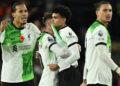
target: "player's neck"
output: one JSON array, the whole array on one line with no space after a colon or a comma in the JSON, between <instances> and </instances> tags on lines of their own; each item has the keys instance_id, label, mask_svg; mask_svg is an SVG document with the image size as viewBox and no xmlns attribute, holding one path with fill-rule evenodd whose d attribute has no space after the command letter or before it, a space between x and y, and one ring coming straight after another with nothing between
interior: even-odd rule
<instances>
[{"instance_id":1,"label":"player's neck","mask_svg":"<svg viewBox=\"0 0 120 86\"><path fill-rule=\"evenodd\" d=\"M15 27L19 28L23 28L24 26L24 24L20 23L16 22L18 21L13 21L13 23L15 26Z\"/></svg>"},{"instance_id":2,"label":"player's neck","mask_svg":"<svg viewBox=\"0 0 120 86\"><path fill-rule=\"evenodd\" d=\"M98 19L96 20L103 24L107 29L108 26L108 22L105 22L101 20Z\"/></svg>"},{"instance_id":3,"label":"player's neck","mask_svg":"<svg viewBox=\"0 0 120 86\"><path fill-rule=\"evenodd\" d=\"M67 26L68 25L65 24L61 25L61 26L56 29L59 30Z\"/></svg>"}]
</instances>

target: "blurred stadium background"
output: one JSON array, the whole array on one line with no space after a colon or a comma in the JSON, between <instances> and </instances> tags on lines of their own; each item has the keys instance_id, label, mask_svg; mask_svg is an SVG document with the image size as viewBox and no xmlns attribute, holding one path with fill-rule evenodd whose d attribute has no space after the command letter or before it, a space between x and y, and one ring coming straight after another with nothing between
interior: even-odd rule
<instances>
[{"instance_id":1,"label":"blurred stadium background","mask_svg":"<svg viewBox=\"0 0 120 86\"><path fill-rule=\"evenodd\" d=\"M79 82L82 82L82 73L84 65L84 58L85 60L84 51L85 53L84 44L84 40L86 31L88 28L96 18L94 6L95 3L100 1L102 0L20 0L25 2L28 8L29 13L29 17L28 22L32 22L38 26L38 28L40 28L42 27L42 23L41 23L44 12L48 11L50 12L55 5L62 4L67 6L71 9L72 13L72 18L70 24L69 22L69 26L71 26L78 36L79 38L79 43L80 43L82 47L81 58L79 61L79 67L78 67L80 71L81 75L81 81ZM113 10L113 17L111 22L110 23L108 28L111 35L112 41L112 57L115 62L120 66L120 25L120 0L106 0L108 1L112 4ZM6 18L10 17L11 8L11 4L16 1L20 1L18 0L0 0L0 21ZM36 86L37 86L38 82L39 82L42 71L42 68L40 67L39 60L37 59L33 59L34 61L35 80ZM120 79L116 73L114 71L113 73L113 86L120 86ZM0 70L2 63L1 56L0 57ZM1 50L0 51L0 56L1 54L2 56Z\"/></svg>"}]
</instances>

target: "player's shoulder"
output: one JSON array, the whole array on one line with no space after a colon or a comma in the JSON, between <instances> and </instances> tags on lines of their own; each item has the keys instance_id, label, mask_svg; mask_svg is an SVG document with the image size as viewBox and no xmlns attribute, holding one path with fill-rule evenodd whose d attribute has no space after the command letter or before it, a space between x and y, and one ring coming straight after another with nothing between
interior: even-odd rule
<instances>
[{"instance_id":1,"label":"player's shoulder","mask_svg":"<svg viewBox=\"0 0 120 86\"><path fill-rule=\"evenodd\" d=\"M60 30L59 33L63 35L70 35L71 34L76 35L74 31L68 26L66 26L66 27Z\"/></svg>"},{"instance_id":2,"label":"player's shoulder","mask_svg":"<svg viewBox=\"0 0 120 86\"><path fill-rule=\"evenodd\" d=\"M53 36L46 32L45 32L41 34L40 39L45 40L51 38L53 38Z\"/></svg>"},{"instance_id":3,"label":"player's shoulder","mask_svg":"<svg viewBox=\"0 0 120 86\"><path fill-rule=\"evenodd\" d=\"M36 33L41 33L41 32L37 26L33 23L26 23L25 26L25 28L33 31Z\"/></svg>"},{"instance_id":4,"label":"player's shoulder","mask_svg":"<svg viewBox=\"0 0 120 86\"><path fill-rule=\"evenodd\" d=\"M106 26L101 25L97 27L96 28L94 32L94 33L101 32L106 33L107 31L105 27Z\"/></svg>"},{"instance_id":5,"label":"player's shoulder","mask_svg":"<svg viewBox=\"0 0 120 86\"><path fill-rule=\"evenodd\" d=\"M60 32L75 32L68 26L65 27L60 30Z\"/></svg>"},{"instance_id":6,"label":"player's shoulder","mask_svg":"<svg viewBox=\"0 0 120 86\"><path fill-rule=\"evenodd\" d=\"M47 32L43 32L45 33L42 33L41 37L40 35L39 43L42 44L44 43L44 45L54 42L54 37L48 33Z\"/></svg>"},{"instance_id":7,"label":"player's shoulder","mask_svg":"<svg viewBox=\"0 0 120 86\"><path fill-rule=\"evenodd\" d=\"M36 27L36 25L30 22L31 23L26 23L25 26Z\"/></svg>"}]
</instances>

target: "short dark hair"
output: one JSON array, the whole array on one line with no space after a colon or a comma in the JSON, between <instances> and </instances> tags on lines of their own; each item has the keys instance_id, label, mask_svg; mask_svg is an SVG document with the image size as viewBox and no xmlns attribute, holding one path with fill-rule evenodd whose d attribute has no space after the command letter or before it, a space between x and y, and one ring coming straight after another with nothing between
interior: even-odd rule
<instances>
[{"instance_id":1,"label":"short dark hair","mask_svg":"<svg viewBox=\"0 0 120 86\"><path fill-rule=\"evenodd\" d=\"M26 4L22 1L17 1L19 2L14 2L12 5L11 9L12 13L16 11L16 7L17 5Z\"/></svg>"},{"instance_id":2,"label":"short dark hair","mask_svg":"<svg viewBox=\"0 0 120 86\"><path fill-rule=\"evenodd\" d=\"M61 15L61 16L66 18L66 22L67 24L70 20L72 16L72 14L70 10L67 6L61 5L57 5L54 9L53 7L52 13L57 13Z\"/></svg>"},{"instance_id":3,"label":"short dark hair","mask_svg":"<svg viewBox=\"0 0 120 86\"><path fill-rule=\"evenodd\" d=\"M106 1L101 1L95 4L96 11L97 10L99 10L101 6L101 5L106 4L110 4L111 6L110 2Z\"/></svg>"},{"instance_id":4,"label":"short dark hair","mask_svg":"<svg viewBox=\"0 0 120 86\"><path fill-rule=\"evenodd\" d=\"M43 21L44 25L45 23L48 19L52 19L52 13L48 12L45 12L43 17Z\"/></svg>"}]
</instances>

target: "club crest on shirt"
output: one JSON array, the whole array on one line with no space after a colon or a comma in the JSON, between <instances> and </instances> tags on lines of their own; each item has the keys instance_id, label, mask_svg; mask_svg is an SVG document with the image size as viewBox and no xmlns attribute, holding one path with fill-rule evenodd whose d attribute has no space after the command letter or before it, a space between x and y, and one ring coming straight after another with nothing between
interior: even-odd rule
<instances>
[{"instance_id":1,"label":"club crest on shirt","mask_svg":"<svg viewBox=\"0 0 120 86\"><path fill-rule=\"evenodd\" d=\"M103 36L103 32L101 30L98 32L98 36Z\"/></svg>"},{"instance_id":2,"label":"club crest on shirt","mask_svg":"<svg viewBox=\"0 0 120 86\"><path fill-rule=\"evenodd\" d=\"M54 39L50 37L48 37L48 41L50 42L54 42Z\"/></svg>"}]
</instances>

